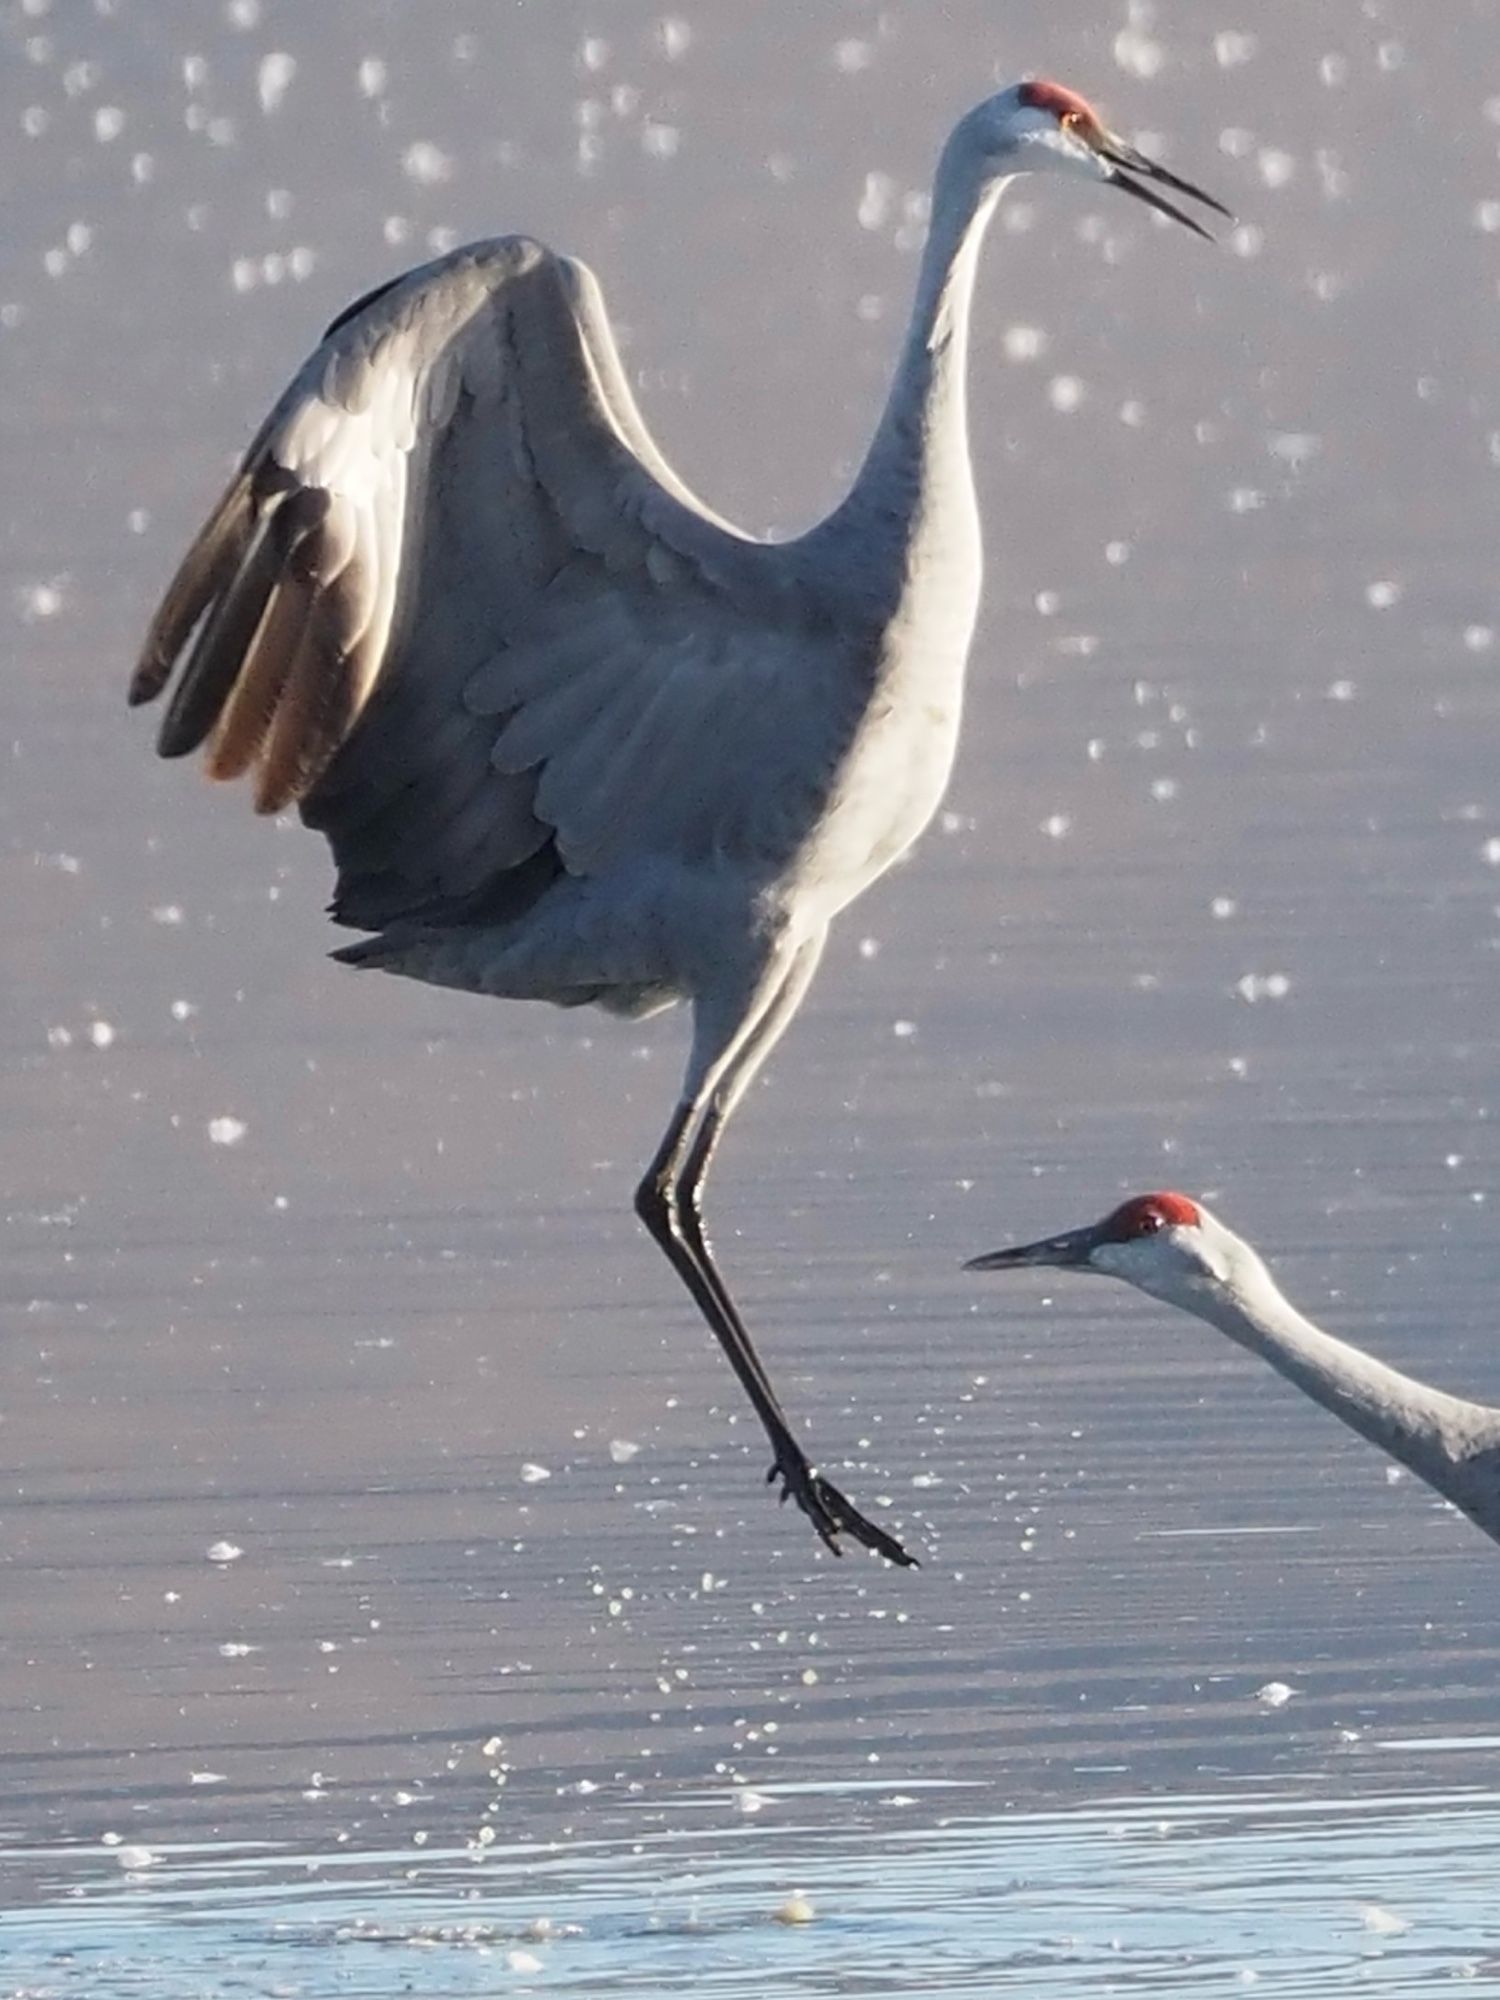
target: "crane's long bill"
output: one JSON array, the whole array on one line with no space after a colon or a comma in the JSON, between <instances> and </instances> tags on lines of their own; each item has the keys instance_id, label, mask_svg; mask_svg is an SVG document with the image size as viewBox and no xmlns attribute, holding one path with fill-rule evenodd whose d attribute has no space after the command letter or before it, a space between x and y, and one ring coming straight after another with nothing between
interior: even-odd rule
<instances>
[{"instance_id":1,"label":"crane's long bill","mask_svg":"<svg viewBox=\"0 0 1500 2000\"><path fill-rule=\"evenodd\" d=\"M1046 1267L1089 1270L1091 1253L1100 1240L1100 1231L1097 1225L1074 1230L1029 1244L996 1250L968 1260L962 1268L969 1270L986 1270Z\"/></svg>"},{"instance_id":2,"label":"crane's long bill","mask_svg":"<svg viewBox=\"0 0 1500 2000\"><path fill-rule=\"evenodd\" d=\"M1093 142L1098 155L1114 169L1110 183L1212 242L1211 234L1202 225L1146 183L1155 182L1171 188L1231 221L1235 219L1231 211L1215 198L1108 133L1101 133Z\"/></svg>"}]
</instances>

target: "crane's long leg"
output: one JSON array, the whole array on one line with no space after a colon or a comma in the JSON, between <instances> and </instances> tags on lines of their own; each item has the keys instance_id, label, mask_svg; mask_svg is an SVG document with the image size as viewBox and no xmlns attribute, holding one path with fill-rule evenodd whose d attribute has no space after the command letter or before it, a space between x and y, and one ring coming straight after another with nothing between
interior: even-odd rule
<instances>
[{"instance_id":1,"label":"crane's long leg","mask_svg":"<svg viewBox=\"0 0 1500 2000\"><path fill-rule=\"evenodd\" d=\"M793 1433L738 1310L714 1262L702 1224L701 1195L712 1159L729 1119L758 1070L796 1012L822 954L824 933L804 943L778 975L763 984L712 1055L696 1049L689 1085L636 1195L637 1212L677 1271L721 1345L766 1429L776 1455L770 1476L783 1481L783 1498L794 1498L832 1551L842 1553L837 1536L845 1531L892 1562L909 1567L915 1562L895 1539L867 1519L829 1482L819 1476Z\"/></svg>"}]
</instances>

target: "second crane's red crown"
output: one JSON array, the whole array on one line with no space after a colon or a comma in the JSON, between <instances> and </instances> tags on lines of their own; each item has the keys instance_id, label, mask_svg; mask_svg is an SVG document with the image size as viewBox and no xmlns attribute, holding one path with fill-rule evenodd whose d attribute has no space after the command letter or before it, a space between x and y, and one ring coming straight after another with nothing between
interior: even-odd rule
<instances>
[{"instance_id":1,"label":"second crane's red crown","mask_svg":"<svg viewBox=\"0 0 1500 2000\"><path fill-rule=\"evenodd\" d=\"M1162 1191L1150 1195L1134 1197L1117 1208L1102 1226L1109 1241L1127 1242L1171 1226L1196 1226L1202 1221L1197 1205L1184 1195L1170 1191Z\"/></svg>"}]
</instances>

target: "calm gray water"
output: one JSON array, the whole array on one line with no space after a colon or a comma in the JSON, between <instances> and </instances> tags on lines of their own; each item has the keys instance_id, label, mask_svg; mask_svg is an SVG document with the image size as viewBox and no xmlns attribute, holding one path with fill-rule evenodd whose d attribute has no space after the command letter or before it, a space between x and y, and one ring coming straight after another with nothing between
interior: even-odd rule
<instances>
[{"instance_id":1,"label":"calm gray water","mask_svg":"<svg viewBox=\"0 0 1500 2000\"><path fill-rule=\"evenodd\" d=\"M1440 1975L1500 1995L1500 1621L1490 1545L1206 1329L1101 1284L977 1281L956 1268L973 1251L1094 1217L1120 1190L1180 1184L1263 1245L1306 1310L1439 1383L1500 1401L1494 1341L1500 661L1492 564L1500 502L1500 7L1488 0L1177 4L711 5L246 0L8 0L0 75L3 714L4 1339L0 1356L0 1993L664 1993L1429 1993ZM754 529L794 530L835 499L874 421L907 304L931 158L955 114L1027 67L1063 76L1240 212L1217 252L1105 195L1063 185L1012 190L982 280L972 404L991 562L962 761L941 827L846 919L806 1013L742 1115L713 1190L718 1243L785 1396L827 1465L923 1550L916 1576L831 1559L762 1489L765 1449L720 1358L630 1213L629 1191L667 1116L685 1047L680 1021L629 1027L355 977L329 964L321 843L153 755L121 692L145 617L229 462L324 322L356 293L451 240L525 227L596 266L660 440L694 485ZM800 1889L815 1921L773 1921Z\"/></svg>"}]
</instances>

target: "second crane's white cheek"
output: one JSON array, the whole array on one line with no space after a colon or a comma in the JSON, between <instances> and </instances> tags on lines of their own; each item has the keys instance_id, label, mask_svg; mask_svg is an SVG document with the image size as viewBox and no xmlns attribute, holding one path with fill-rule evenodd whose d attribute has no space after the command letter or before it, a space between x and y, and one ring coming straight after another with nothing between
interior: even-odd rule
<instances>
[{"instance_id":1,"label":"second crane's white cheek","mask_svg":"<svg viewBox=\"0 0 1500 2000\"><path fill-rule=\"evenodd\" d=\"M1227 1276L1225 1261L1215 1246L1205 1241L1201 1231L1171 1226L1124 1242L1099 1244L1090 1259L1095 1270L1124 1280L1152 1295L1179 1304L1185 1294L1222 1284Z\"/></svg>"}]
</instances>

